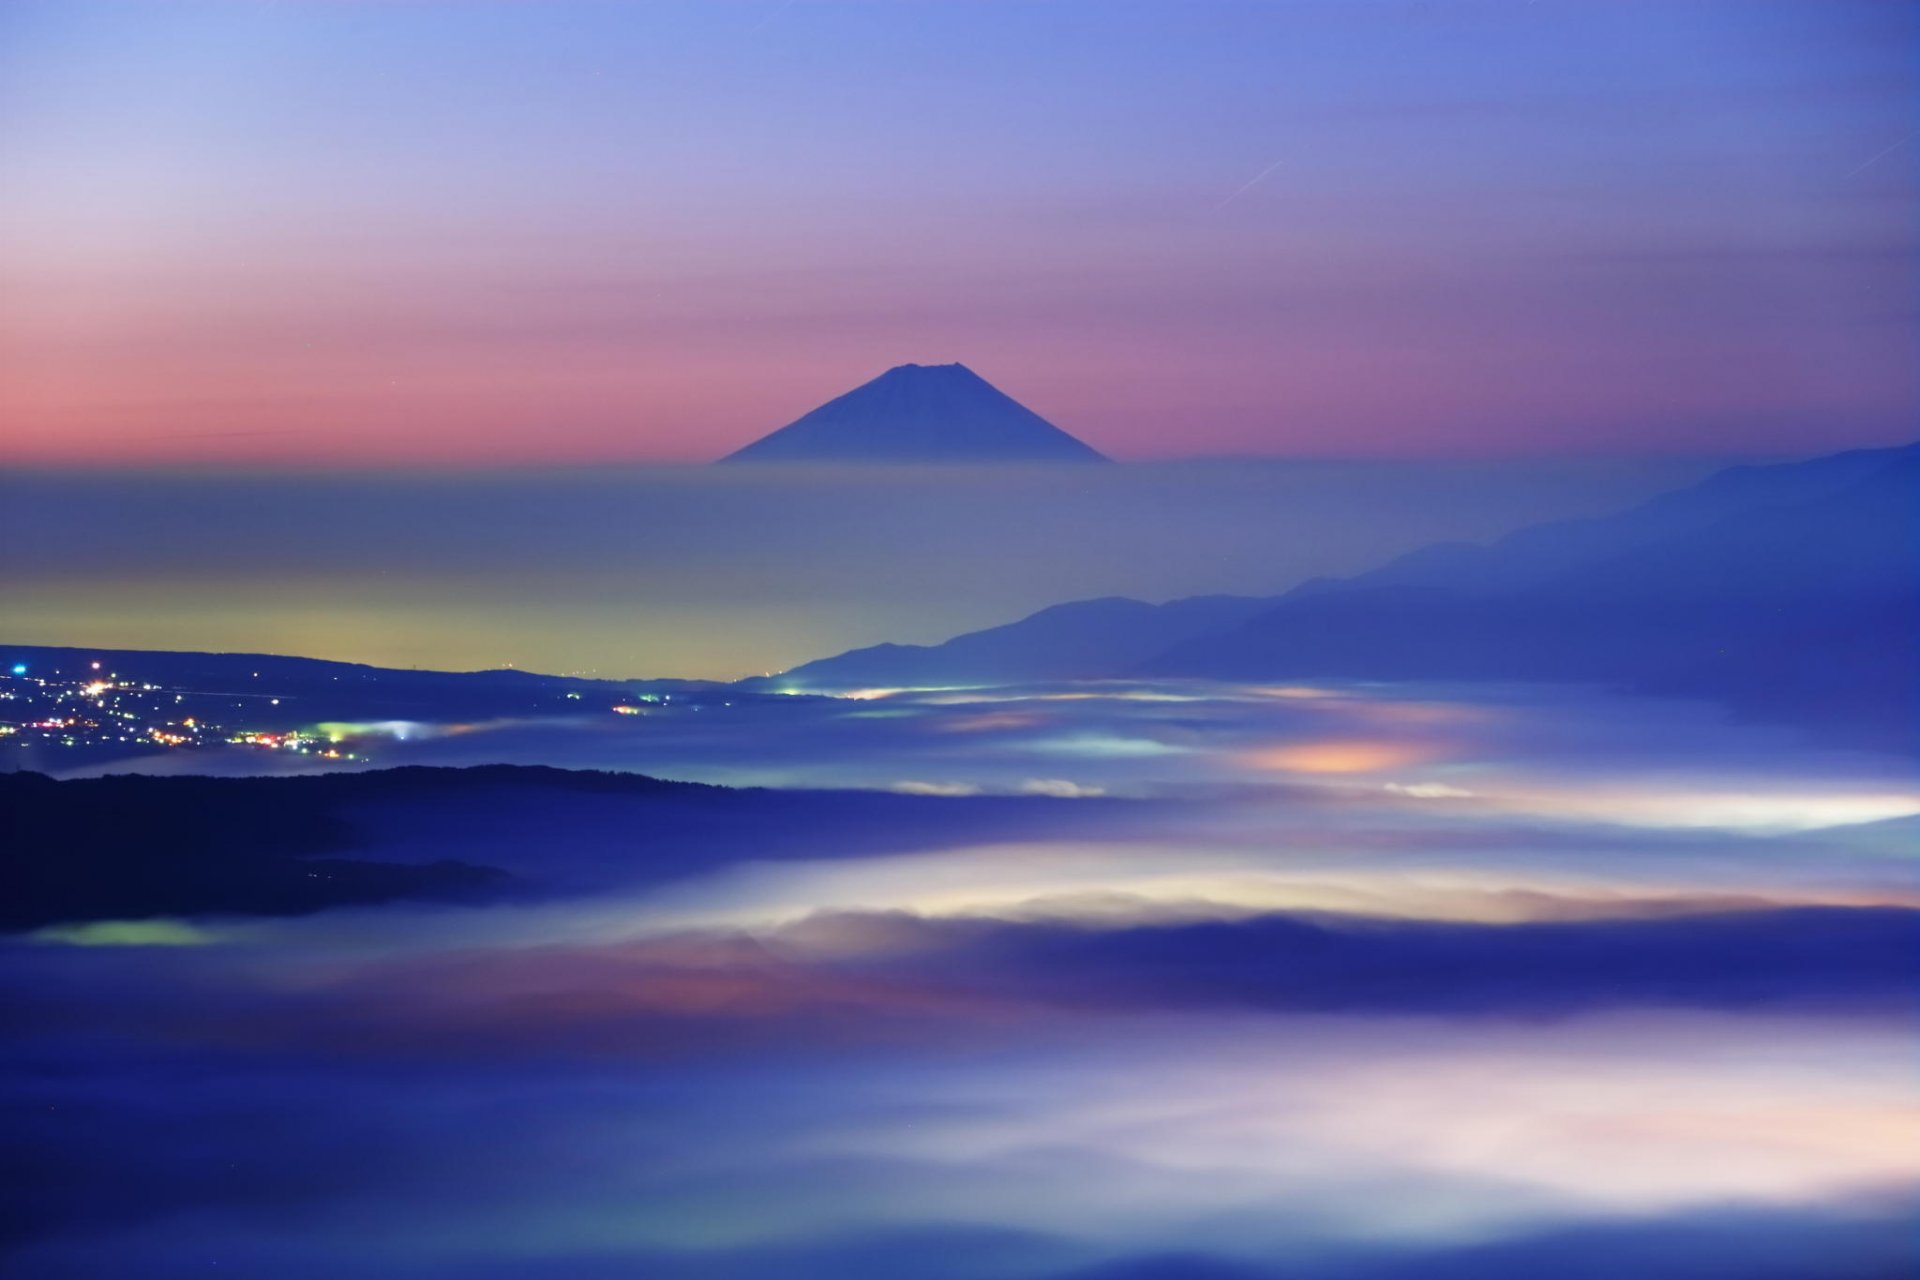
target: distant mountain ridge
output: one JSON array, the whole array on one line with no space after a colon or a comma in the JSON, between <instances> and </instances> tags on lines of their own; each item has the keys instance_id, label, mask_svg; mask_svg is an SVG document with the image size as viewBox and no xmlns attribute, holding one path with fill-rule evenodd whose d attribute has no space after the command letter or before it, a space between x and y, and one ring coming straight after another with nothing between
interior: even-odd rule
<instances>
[{"instance_id":1,"label":"distant mountain ridge","mask_svg":"<svg viewBox=\"0 0 1920 1280\"><path fill-rule=\"evenodd\" d=\"M1119 675L1146 662L1177 643L1242 622L1271 606L1271 599L1220 595L1187 598L1164 606L1123 597L1109 597L1051 606L1012 624L963 635L937 645L881 644L795 667L780 679L846 681L875 686L935 683L980 684Z\"/></svg>"},{"instance_id":2,"label":"distant mountain ridge","mask_svg":"<svg viewBox=\"0 0 1920 1280\"><path fill-rule=\"evenodd\" d=\"M324 720L479 720L502 715L578 714L642 692L694 701L893 686L984 685L1099 678L1192 677L1262 681L1324 678L1565 681L1716 700L1745 716L1807 726L1836 741L1914 751L1920 716L1920 445L1839 454L1798 463L1734 468L1612 516L1530 526L1486 545L1435 544L1348 579L1316 579L1275 597L1197 596L1157 605L1121 597L1065 602L1015 622L928 645L876 644L737 684L664 680L594 680L505 670L465 673L386 669L309 658L0 645L0 657L36 676L84 679L91 667L176 690L174 714L221 719L243 701L249 729L288 729Z\"/></svg>"},{"instance_id":3,"label":"distant mountain ridge","mask_svg":"<svg viewBox=\"0 0 1920 1280\"><path fill-rule=\"evenodd\" d=\"M318 719L445 719L572 710L570 699L584 697L617 700L641 691L691 696L727 688L721 682L673 679L617 680L535 673L512 668L464 672L372 666L368 664L283 655L0 644L0 661L25 668L23 674L71 679L86 678L91 670L151 681L182 693L182 713L216 716L238 698L251 699L248 716L254 727L292 727ZM268 693L282 701L266 705Z\"/></svg>"},{"instance_id":4,"label":"distant mountain ridge","mask_svg":"<svg viewBox=\"0 0 1920 1280\"><path fill-rule=\"evenodd\" d=\"M836 463L1101 462L1104 456L1011 398L961 364L923 365L909 363L895 368L806 414L786 426L718 460L722 463Z\"/></svg>"},{"instance_id":5,"label":"distant mountain ridge","mask_svg":"<svg viewBox=\"0 0 1920 1280\"><path fill-rule=\"evenodd\" d=\"M1092 601L1054 607L1019 622L924 647L879 646L805 664L785 674L807 688L896 683L968 683L1130 675L1248 680L1332 678L1564 681L1718 700L1742 715L1797 723L1858 744L1913 750L1920 708L1920 446L1845 453L1798 463L1735 468L1612 516L1528 527L1487 545L1433 545L1351 578L1317 580L1267 599L1200 597L1154 606L1135 601ZM1144 641L1169 636L1167 645L1143 659Z\"/></svg>"}]
</instances>

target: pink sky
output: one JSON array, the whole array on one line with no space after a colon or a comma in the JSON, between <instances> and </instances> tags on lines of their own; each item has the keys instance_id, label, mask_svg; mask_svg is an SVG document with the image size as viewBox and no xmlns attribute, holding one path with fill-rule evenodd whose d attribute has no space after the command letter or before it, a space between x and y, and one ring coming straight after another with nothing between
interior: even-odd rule
<instances>
[{"instance_id":1,"label":"pink sky","mask_svg":"<svg viewBox=\"0 0 1920 1280\"><path fill-rule=\"evenodd\" d=\"M0 464L706 461L899 363L961 361L1064 428L1119 459L1215 455L1454 456L1807 452L1906 439L1920 405L1913 365L1912 79L1888 5L1486 6L1444 15L1383 1L1357 5L1146 7L1123 18L1070 7L802 5L750 33L729 6L569 7L328 5L22 6L6 20L0 181L17 194L0 218Z\"/></svg>"}]
</instances>

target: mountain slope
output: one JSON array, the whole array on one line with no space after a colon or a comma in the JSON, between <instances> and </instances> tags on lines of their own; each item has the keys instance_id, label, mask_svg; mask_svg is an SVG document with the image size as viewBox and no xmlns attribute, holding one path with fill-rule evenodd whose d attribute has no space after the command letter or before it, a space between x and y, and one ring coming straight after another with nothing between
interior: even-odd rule
<instances>
[{"instance_id":1,"label":"mountain slope","mask_svg":"<svg viewBox=\"0 0 1920 1280\"><path fill-rule=\"evenodd\" d=\"M1816 726L1854 742L1911 747L1920 631L1920 550L1915 524L1920 507L1920 449L1851 454L1792 467L1735 472L1607 520L1530 530L1478 551L1406 558L1376 573L1296 592L1239 625L1181 642L1141 666L1144 673L1229 678L1513 679L1596 682L1651 692L1714 698L1742 713Z\"/></svg>"},{"instance_id":2,"label":"mountain slope","mask_svg":"<svg viewBox=\"0 0 1920 1280\"><path fill-rule=\"evenodd\" d=\"M1052 606L1015 623L962 635L932 646L883 644L804 664L770 681L754 682L792 688L813 689L1000 683L1122 675L1182 641L1237 624L1270 606L1272 601L1251 597L1205 596L1156 605L1118 596Z\"/></svg>"},{"instance_id":3,"label":"mountain slope","mask_svg":"<svg viewBox=\"0 0 1920 1280\"><path fill-rule=\"evenodd\" d=\"M938 366L902 365L819 407L786 426L723 458L720 462L888 462L903 463L1104 461L1100 454L1009 397L958 363Z\"/></svg>"},{"instance_id":4,"label":"mountain slope","mask_svg":"<svg viewBox=\"0 0 1920 1280\"><path fill-rule=\"evenodd\" d=\"M1719 700L1742 714L1809 725L1848 741L1906 749L1912 747L1920 622L1920 446L1851 452L1792 464L1735 468L1613 516L1528 527L1487 545L1445 544L1425 548L1346 580L1317 580L1272 598L1201 597L1154 606L1128 601L1080 601L935 646L880 646L810 663L789 673L806 685L954 684L1135 675L1259 679L1353 678L1577 681Z\"/></svg>"},{"instance_id":5,"label":"mountain slope","mask_svg":"<svg viewBox=\"0 0 1920 1280\"><path fill-rule=\"evenodd\" d=\"M1858 450L1794 463L1734 467L1710 476L1696 484L1610 515L1528 526L1487 544L1445 543L1425 547L1392 560L1380 568L1342 580L1318 580L1286 594L1290 598L1329 589L1353 589L1397 585L1428 585L1477 594L1522 588L1562 574L1579 565L1616 556L1632 548L1698 531L1739 512L1819 499L1880 473L1888 466L1920 456L1920 445L1899 449Z\"/></svg>"}]
</instances>

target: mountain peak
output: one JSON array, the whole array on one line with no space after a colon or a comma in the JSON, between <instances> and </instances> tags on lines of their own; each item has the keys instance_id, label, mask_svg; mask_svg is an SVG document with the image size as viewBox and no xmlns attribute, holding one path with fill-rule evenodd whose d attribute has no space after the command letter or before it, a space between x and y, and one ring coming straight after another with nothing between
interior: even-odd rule
<instances>
[{"instance_id":1,"label":"mountain peak","mask_svg":"<svg viewBox=\"0 0 1920 1280\"><path fill-rule=\"evenodd\" d=\"M998 390L962 363L932 365L903 363L725 458L721 462L873 462L924 463L1103 461L1103 456Z\"/></svg>"}]
</instances>

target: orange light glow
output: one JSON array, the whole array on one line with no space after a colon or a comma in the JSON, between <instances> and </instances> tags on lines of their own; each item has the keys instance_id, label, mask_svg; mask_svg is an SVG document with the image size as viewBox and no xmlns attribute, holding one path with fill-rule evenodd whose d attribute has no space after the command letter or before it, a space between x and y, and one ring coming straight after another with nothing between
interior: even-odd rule
<instances>
[{"instance_id":1,"label":"orange light glow","mask_svg":"<svg viewBox=\"0 0 1920 1280\"><path fill-rule=\"evenodd\" d=\"M1257 768L1309 774L1358 774L1405 766L1433 758L1438 752L1424 744L1361 740L1336 740L1299 743L1252 752L1246 759Z\"/></svg>"}]
</instances>

